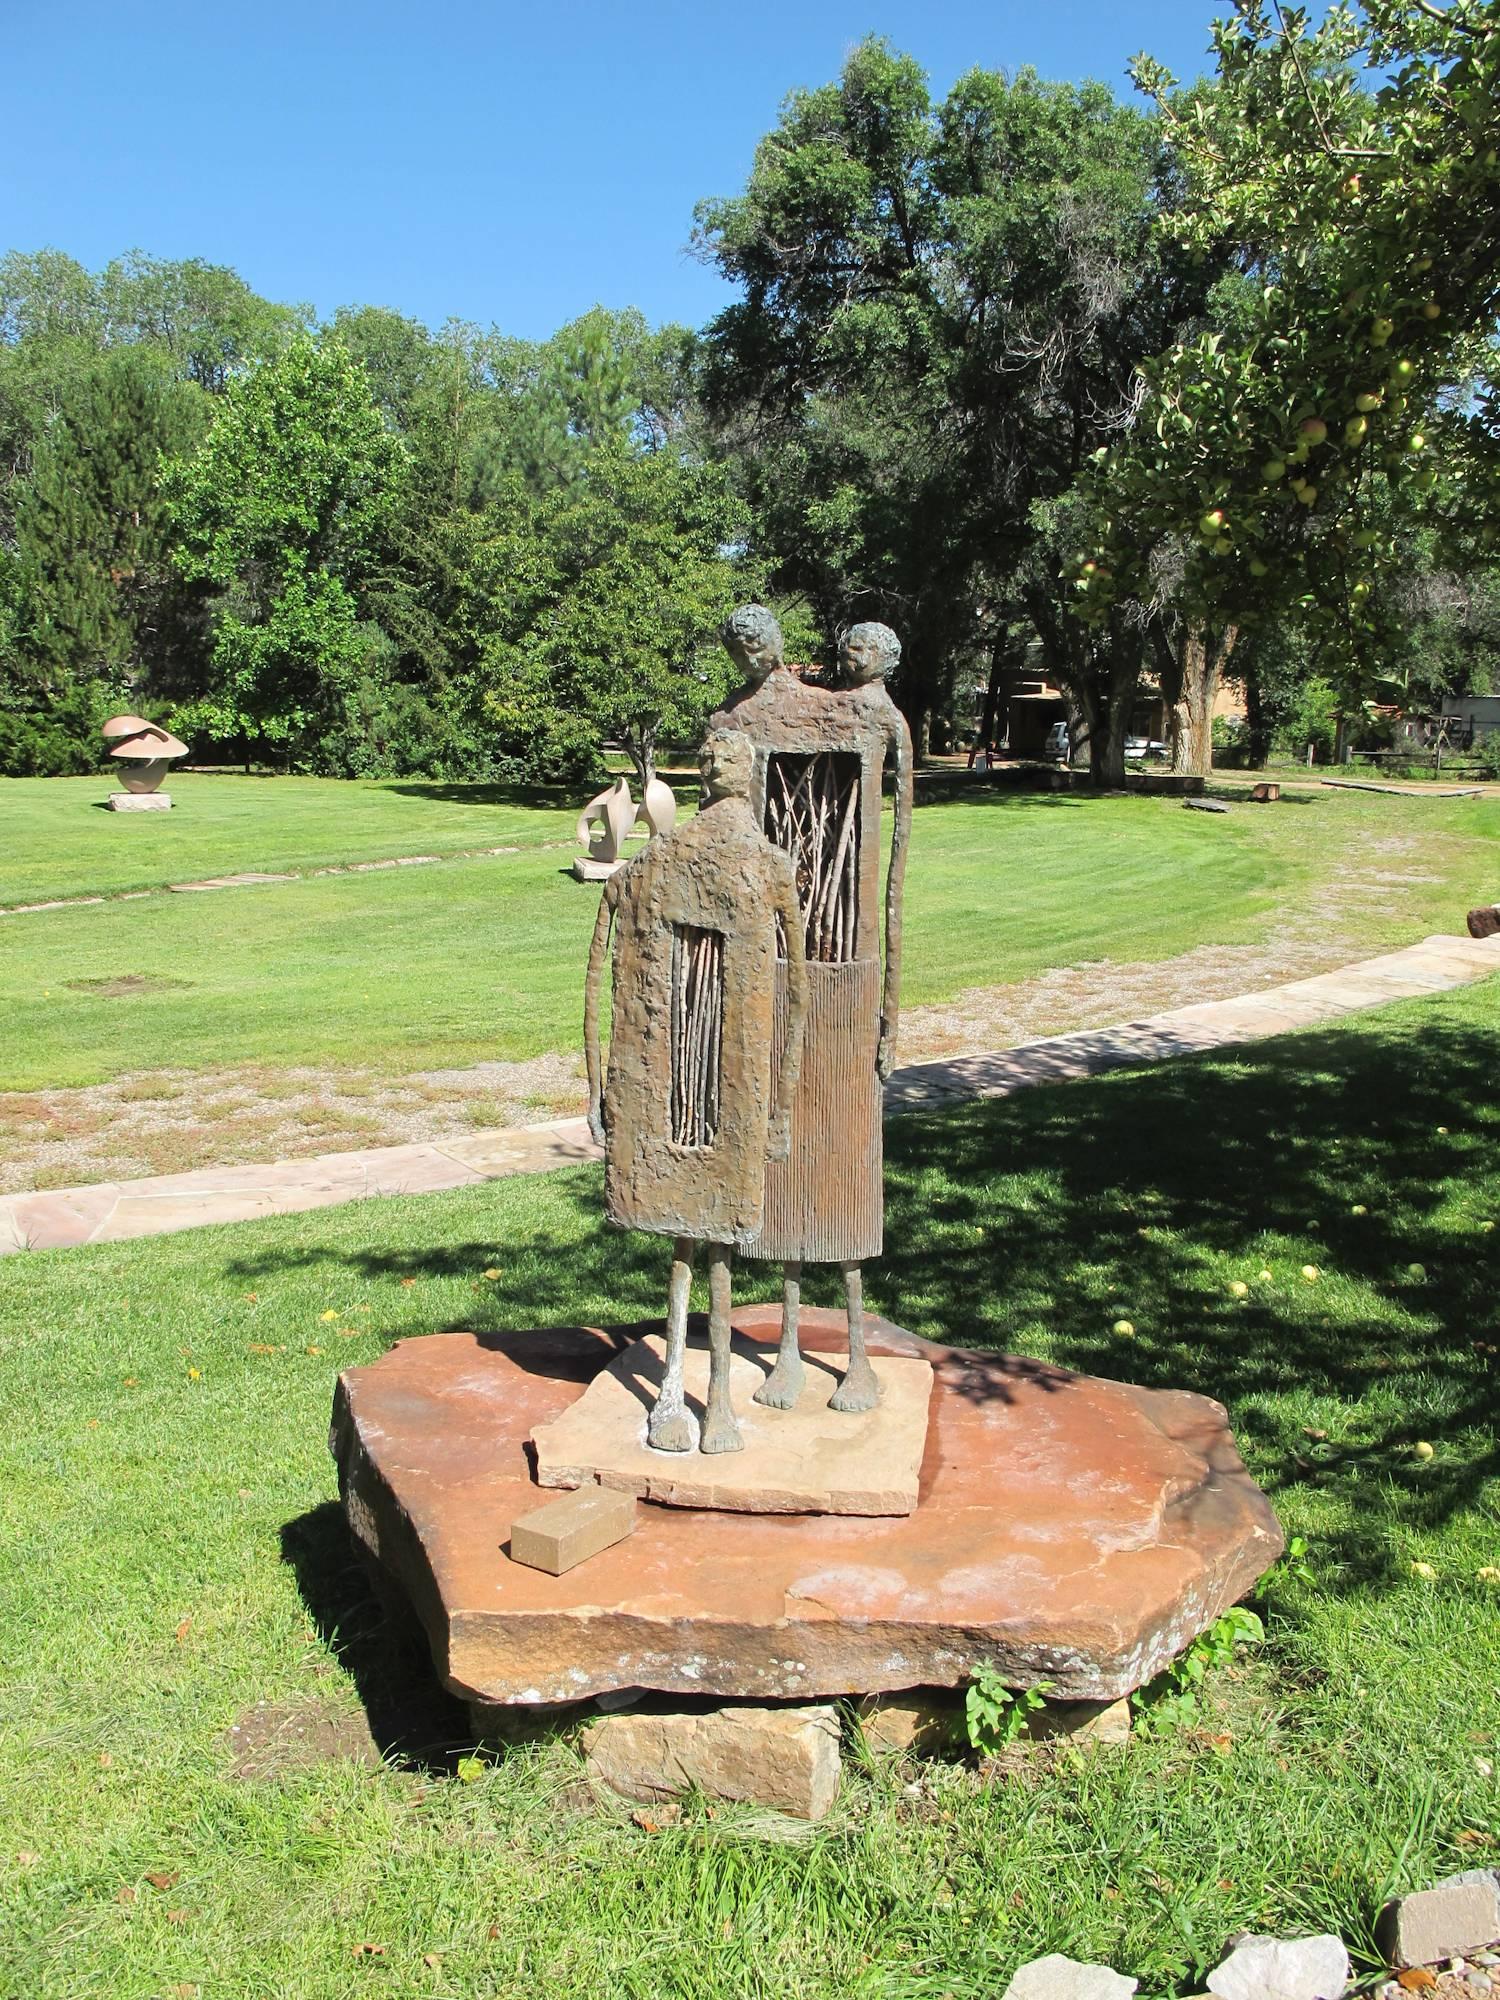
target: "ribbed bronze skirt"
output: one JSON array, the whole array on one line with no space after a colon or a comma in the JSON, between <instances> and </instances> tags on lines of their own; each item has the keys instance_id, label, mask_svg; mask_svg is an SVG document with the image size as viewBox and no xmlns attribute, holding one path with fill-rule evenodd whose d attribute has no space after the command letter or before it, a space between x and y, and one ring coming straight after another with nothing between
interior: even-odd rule
<instances>
[{"instance_id":1,"label":"ribbed bronze skirt","mask_svg":"<svg viewBox=\"0 0 1500 2000\"><path fill-rule=\"evenodd\" d=\"M751 1258L821 1262L860 1261L880 1255L883 1241L882 1091L876 1070L882 974L878 960L806 965L809 992L800 1080L793 1108L790 1157L767 1168L764 1221L761 1234L740 1253ZM785 965L777 971L775 1054L779 1061L786 1020Z\"/></svg>"}]
</instances>

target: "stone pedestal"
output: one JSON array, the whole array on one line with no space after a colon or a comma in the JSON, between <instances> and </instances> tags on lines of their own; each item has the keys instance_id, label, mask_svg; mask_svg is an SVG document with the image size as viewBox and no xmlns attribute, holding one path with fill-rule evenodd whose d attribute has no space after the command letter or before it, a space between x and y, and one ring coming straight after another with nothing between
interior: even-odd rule
<instances>
[{"instance_id":1,"label":"stone pedestal","mask_svg":"<svg viewBox=\"0 0 1500 2000\"><path fill-rule=\"evenodd\" d=\"M576 1403L533 1433L537 1479L543 1487L579 1487L591 1482L668 1505L747 1512L870 1515L910 1514L917 1504L933 1369L925 1359L892 1355L874 1360L881 1400L872 1411L852 1415L831 1410L830 1400L848 1366L848 1353L808 1356L803 1392L792 1410L770 1409L753 1401L755 1392L771 1372L776 1348L739 1336L731 1349L730 1388L745 1449L734 1453L666 1452L647 1444L647 1422L662 1383L665 1337L650 1334L610 1361ZM690 1341L683 1371L689 1408L696 1413L705 1405L709 1368L707 1346Z\"/></svg>"},{"instance_id":2,"label":"stone pedestal","mask_svg":"<svg viewBox=\"0 0 1500 2000\"><path fill-rule=\"evenodd\" d=\"M1112 1701L1146 1681L1252 1585L1283 1547L1273 1512L1242 1466L1221 1405L1194 1393L1146 1390L1024 1360L931 1345L874 1319L872 1353L927 1359L934 1384L916 1511L908 1516L752 1515L644 1505L635 1534L558 1577L510 1562L502 1547L512 1521L540 1498L526 1447L534 1429L564 1412L612 1358L649 1328L557 1329L511 1334L440 1334L400 1342L372 1366L347 1371L337 1388L332 1437L351 1531L395 1580L425 1627L440 1677L461 1698L504 1704L578 1701L627 1687L761 1703L965 1684L981 1660L1013 1686L1045 1681L1055 1701ZM804 1344L815 1353L843 1350L842 1315L804 1310ZM770 1345L780 1314L760 1306L733 1315L741 1339Z\"/></svg>"},{"instance_id":3,"label":"stone pedestal","mask_svg":"<svg viewBox=\"0 0 1500 2000\"><path fill-rule=\"evenodd\" d=\"M165 811L172 808L172 797L163 791L137 793L119 792L109 794L105 802L108 809L117 812Z\"/></svg>"},{"instance_id":4,"label":"stone pedestal","mask_svg":"<svg viewBox=\"0 0 1500 2000\"><path fill-rule=\"evenodd\" d=\"M587 882L603 882L624 866L627 858L622 856L612 861L599 861L586 856L578 856L571 865L570 872L576 880Z\"/></svg>"}]
</instances>

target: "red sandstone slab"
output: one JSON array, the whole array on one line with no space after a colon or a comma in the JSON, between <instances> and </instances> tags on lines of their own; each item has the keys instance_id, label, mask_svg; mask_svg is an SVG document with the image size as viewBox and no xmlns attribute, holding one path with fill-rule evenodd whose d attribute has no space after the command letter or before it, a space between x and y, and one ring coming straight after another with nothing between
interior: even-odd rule
<instances>
[{"instance_id":1,"label":"red sandstone slab","mask_svg":"<svg viewBox=\"0 0 1500 2000\"><path fill-rule=\"evenodd\" d=\"M512 1520L539 1499L525 1445L533 1427L559 1414L643 1327L432 1336L400 1342L373 1366L345 1372L336 1397L332 1437L351 1530L407 1595L424 1624L443 1681L462 1697L496 1703L567 1701L626 1687L755 1699L820 1697L965 1682L982 1660L1015 1685L1045 1680L1059 1699L1115 1699L1149 1678L1253 1584L1282 1548L1272 1509L1244 1470L1220 1404L1190 1392L1145 1390L1023 1360L935 1346L875 1320L872 1350L930 1359L935 1374L918 1509L908 1517L755 1516L645 1506L635 1535L560 1578L510 1563L501 1548ZM842 1317L803 1309L804 1345L827 1353L841 1346ZM762 1306L733 1315L740 1335L774 1339L778 1313Z\"/></svg>"}]
</instances>

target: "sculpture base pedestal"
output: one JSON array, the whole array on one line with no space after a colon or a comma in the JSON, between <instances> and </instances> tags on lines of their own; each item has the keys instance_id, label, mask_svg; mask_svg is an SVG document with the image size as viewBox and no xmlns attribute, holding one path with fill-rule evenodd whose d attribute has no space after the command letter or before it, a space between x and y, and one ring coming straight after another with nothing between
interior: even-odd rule
<instances>
[{"instance_id":1,"label":"sculpture base pedestal","mask_svg":"<svg viewBox=\"0 0 1500 2000\"><path fill-rule=\"evenodd\" d=\"M109 810L118 812L164 811L172 808L171 796L164 792L157 791L146 793L118 792L108 795L105 803Z\"/></svg>"},{"instance_id":2,"label":"sculpture base pedestal","mask_svg":"<svg viewBox=\"0 0 1500 2000\"><path fill-rule=\"evenodd\" d=\"M965 1684L982 1660L1013 1686L1045 1681L1052 1700L1113 1700L1148 1680L1253 1584L1283 1548L1272 1509L1244 1469L1220 1405L1195 1393L1145 1390L1025 1360L932 1345L872 1319L871 1353L924 1359L933 1366L932 1397L916 1512L908 1516L756 1515L644 1505L636 1533L559 1577L508 1560L509 1524L539 1502L527 1440L568 1408L616 1354L653 1327L437 1335L401 1341L376 1363L340 1377L331 1436L350 1530L423 1622L441 1680L460 1697L503 1705L573 1702L631 1687L760 1703ZM804 1349L838 1354L846 1344L842 1314L803 1309ZM753 1342L774 1342L780 1311L755 1306L733 1314L736 1331Z\"/></svg>"},{"instance_id":3,"label":"sculpture base pedestal","mask_svg":"<svg viewBox=\"0 0 1500 2000\"><path fill-rule=\"evenodd\" d=\"M621 857L611 862L601 861L581 856L574 860L569 871L576 880L587 882L603 882L624 866L626 857Z\"/></svg>"},{"instance_id":4,"label":"sculpture base pedestal","mask_svg":"<svg viewBox=\"0 0 1500 2000\"><path fill-rule=\"evenodd\" d=\"M536 1475L541 1486L577 1488L592 1483L673 1506L757 1513L906 1515L916 1508L932 1383L931 1363L908 1356L881 1356L874 1364L881 1394L876 1408L863 1413L839 1413L829 1405L849 1362L847 1353L807 1355L803 1388L794 1409L782 1410L759 1405L753 1398L773 1369L776 1343L736 1336L731 1349L730 1388L744 1449L720 1454L656 1450L647 1442L647 1424L662 1382L665 1338L653 1333L614 1358L570 1409L535 1431ZM709 1368L706 1338L688 1341L684 1373L687 1405L696 1437L706 1400Z\"/></svg>"}]
</instances>

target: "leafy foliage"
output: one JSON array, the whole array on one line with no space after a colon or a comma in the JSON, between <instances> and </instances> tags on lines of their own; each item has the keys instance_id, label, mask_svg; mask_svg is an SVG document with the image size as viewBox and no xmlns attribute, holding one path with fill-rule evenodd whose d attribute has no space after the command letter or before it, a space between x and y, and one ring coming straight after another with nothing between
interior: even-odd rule
<instances>
[{"instance_id":1,"label":"leafy foliage","mask_svg":"<svg viewBox=\"0 0 1500 2000\"><path fill-rule=\"evenodd\" d=\"M1168 1731L1193 1725L1201 1714L1201 1692L1209 1672L1233 1664L1241 1652L1264 1644L1265 1628L1260 1616L1244 1605L1233 1606L1204 1631L1161 1674L1131 1697L1138 1727L1148 1731Z\"/></svg>"},{"instance_id":2,"label":"leafy foliage","mask_svg":"<svg viewBox=\"0 0 1500 2000\"><path fill-rule=\"evenodd\" d=\"M180 539L175 558L184 577L214 585L225 595L217 609L212 657L213 682L193 706L194 719L219 737L248 737L301 752L315 760L320 734L341 718L343 698L358 671L364 644L354 590L386 520L404 454L376 411L363 370L342 346L300 336L281 355L229 387L209 435L194 456L171 461L161 481Z\"/></svg>"},{"instance_id":3,"label":"leafy foliage","mask_svg":"<svg viewBox=\"0 0 1500 2000\"><path fill-rule=\"evenodd\" d=\"M1045 1682L1019 1691L1007 1687L988 1663L977 1663L965 1695L965 1727L970 1746L983 1756L995 1756L1018 1740L1026 1732L1031 1716L1045 1707Z\"/></svg>"}]
</instances>

